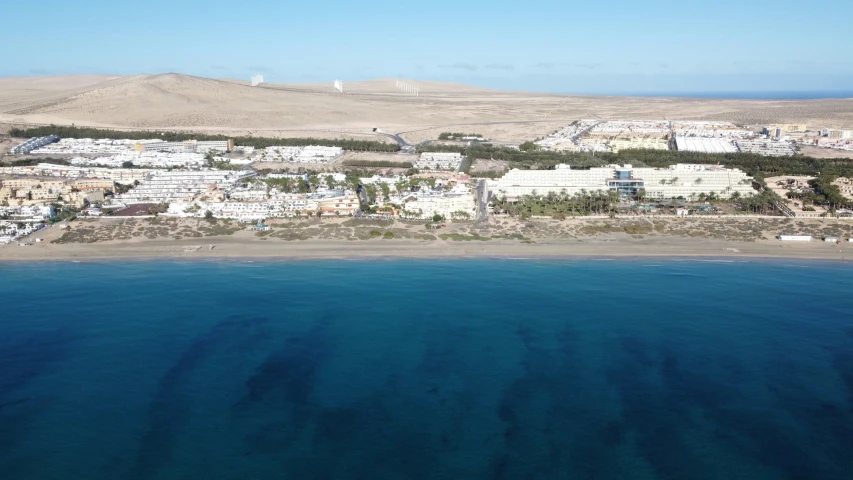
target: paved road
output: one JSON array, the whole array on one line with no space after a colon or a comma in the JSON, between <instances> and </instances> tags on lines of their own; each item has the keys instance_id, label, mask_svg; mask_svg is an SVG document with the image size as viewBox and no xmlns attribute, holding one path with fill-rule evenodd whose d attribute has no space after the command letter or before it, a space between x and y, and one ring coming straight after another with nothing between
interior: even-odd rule
<instances>
[{"instance_id":1,"label":"paved road","mask_svg":"<svg viewBox=\"0 0 853 480\"><path fill-rule=\"evenodd\" d=\"M487 186L487 180L483 179L480 179L476 188L478 205L477 210L476 222L486 220L487 216L487 208L489 200L489 194Z\"/></svg>"}]
</instances>

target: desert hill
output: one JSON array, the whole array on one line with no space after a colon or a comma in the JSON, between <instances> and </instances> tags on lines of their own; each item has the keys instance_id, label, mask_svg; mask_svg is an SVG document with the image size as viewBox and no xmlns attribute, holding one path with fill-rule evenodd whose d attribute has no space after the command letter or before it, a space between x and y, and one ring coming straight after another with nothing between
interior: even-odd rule
<instances>
[{"instance_id":1,"label":"desert hill","mask_svg":"<svg viewBox=\"0 0 853 480\"><path fill-rule=\"evenodd\" d=\"M406 137L418 141L420 137L434 138L434 131L451 130L473 131L504 140L524 140L544 135L569 121L581 118L666 119L717 119L749 124L780 122L804 122L815 126L853 127L853 99L833 100L778 101L579 96L499 91L459 84L405 80L421 88L419 97L403 94L396 89L394 78L344 83L344 95L333 90L331 83L268 84L252 87L244 80L214 79L172 73L121 77L97 75L0 79L0 122L8 124L41 124L48 123L135 128L182 129L295 136L320 133L330 135L373 135L373 127L387 133L411 132Z\"/></svg>"}]
</instances>

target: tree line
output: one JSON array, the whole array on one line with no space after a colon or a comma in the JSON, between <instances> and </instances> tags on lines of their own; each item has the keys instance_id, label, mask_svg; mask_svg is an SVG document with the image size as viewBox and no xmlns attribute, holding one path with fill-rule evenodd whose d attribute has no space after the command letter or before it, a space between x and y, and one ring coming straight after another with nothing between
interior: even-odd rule
<instances>
[{"instance_id":1,"label":"tree line","mask_svg":"<svg viewBox=\"0 0 853 480\"><path fill-rule=\"evenodd\" d=\"M556 219L563 219L574 216L601 215L613 215L620 209L620 197L618 193L613 191L584 191L575 193L571 195L564 191L560 193L551 191L546 194L533 194L520 197L517 201L509 201L504 195L491 201L495 211L508 214L515 217L526 218L533 216L550 216ZM781 199L776 194L769 190L764 190L746 198L736 192L725 202L731 204L738 211L746 213L768 215L776 212L775 202ZM708 199L712 204L722 201L715 195L703 196L703 201ZM634 200L643 201L643 193L640 193Z\"/></svg>"},{"instance_id":2,"label":"tree line","mask_svg":"<svg viewBox=\"0 0 853 480\"><path fill-rule=\"evenodd\" d=\"M363 167L401 168L409 169L413 167L413 163L409 162L379 161L374 161L354 159L348 159L340 163L344 166Z\"/></svg>"},{"instance_id":3,"label":"tree line","mask_svg":"<svg viewBox=\"0 0 853 480\"><path fill-rule=\"evenodd\" d=\"M810 203L814 205L826 205L832 214L839 208L853 208L853 202L844 197L839 186L832 183L836 177L831 175L823 175L808 182L813 191L789 192L785 195L789 198L801 200L804 207Z\"/></svg>"},{"instance_id":4,"label":"tree line","mask_svg":"<svg viewBox=\"0 0 853 480\"><path fill-rule=\"evenodd\" d=\"M441 151L462 153L472 161L479 159L502 160L508 163L509 168L530 169L552 169L559 164L567 164L579 167L597 167L610 164L630 164L635 166L663 168L679 163L688 163L720 165L729 168L739 168L749 175L760 179L766 176L789 175L801 175L818 176L825 175L853 177L853 159L822 159L800 155L777 157L769 157L751 153L717 153L689 152L673 150L624 150L617 153L603 152L556 152L533 149L525 151L485 144L467 146L435 145L420 148L424 151Z\"/></svg>"},{"instance_id":5,"label":"tree line","mask_svg":"<svg viewBox=\"0 0 853 480\"><path fill-rule=\"evenodd\" d=\"M367 140L307 138L281 138L246 136L230 137L222 135L214 135L184 132L164 131L126 131L69 126L50 125L24 129L18 128L11 129L9 136L23 138L56 135L62 138L123 139L139 140L160 139L170 142L176 142L189 140L208 141L223 141L232 138L236 145L263 148L274 146L307 146L311 145L335 147L340 147L346 150L357 151L396 152L400 150L399 144Z\"/></svg>"}]
</instances>

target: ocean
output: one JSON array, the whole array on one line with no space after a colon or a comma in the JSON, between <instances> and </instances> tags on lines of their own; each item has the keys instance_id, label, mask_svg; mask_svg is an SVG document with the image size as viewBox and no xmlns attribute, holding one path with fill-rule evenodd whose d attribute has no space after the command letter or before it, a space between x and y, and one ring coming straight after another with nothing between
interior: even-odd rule
<instances>
[{"instance_id":1,"label":"ocean","mask_svg":"<svg viewBox=\"0 0 853 480\"><path fill-rule=\"evenodd\" d=\"M853 98L853 91L847 90L817 91L727 91L705 92L645 92L623 93L614 96L655 97L720 99L759 100L808 100L831 99L848 99Z\"/></svg>"},{"instance_id":2,"label":"ocean","mask_svg":"<svg viewBox=\"0 0 853 480\"><path fill-rule=\"evenodd\" d=\"M183 262L179 261L0 264L0 479L851 479L853 459L853 271L848 264L796 261L703 261L670 259L582 260L492 260L272 261Z\"/></svg>"}]
</instances>

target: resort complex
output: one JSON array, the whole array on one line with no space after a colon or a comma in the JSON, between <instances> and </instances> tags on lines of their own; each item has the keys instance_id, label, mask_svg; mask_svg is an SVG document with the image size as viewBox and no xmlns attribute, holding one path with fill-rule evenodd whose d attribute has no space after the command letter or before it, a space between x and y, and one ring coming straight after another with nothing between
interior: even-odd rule
<instances>
[{"instance_id":1,"label":"resort complex","mask_svg":"<svg viewBox=\"0 0 853 480\"><path fill-rule=\"evenodd\" d=\"M257 224L272 219L340 217L395 219L439 224L443 222L480 222L494 215L564 216L565 210L543 206L541 198L575 199L571 214L641 215L661 211L674 216L755 213L783 217L853 217L851 181L842 176L825 182L815 176L752 178L744 169L713 163L671 163L657 168L644 165L642 158L660 166L657 155L673 155L690 160L702 154L722 156L748 154L794 158L798 144L828 144L841 149L851 136L844 130L810 130L804 125L768 125L759 129L722 121L650 120L646 121L578 120L542 139L525 144L487 144L484 135L443 133L419 146L400 147L397 152L383 143L356 146L382 153L347 150L351 143L324 145L246 138L247 146L230 139L166 141L158 138L61 138L57 135L35 136L8 149L11 160L0 167L1 240L7 243L39 230L47 224L70 218L127 218L222 219ZM614 162L621 153L627 161L637 154L638 162ZM565 160L547 165L552 158Z\"/></svg>"},{"instance_id":2,"label":"resort complex","mask_svg":"<svg viewBox=\"0 0 853 480\"><path fill-rule=\"evenodd\" d=\"M740 170L708 165L677 164L666 168L640 168L629 165L586 168L573 168L569 165L559 164L552 170L525 170L513 169L501 178L489 183L490 189L496 196L504 196L511 200L534 194L563 193L570 195L612 191L624 197L642 197L652 199L694 199L701 195L714 195L721 199L742 196L751 196L757 192L752 185L752 179Z\"/></svg>"}]
</instances>

